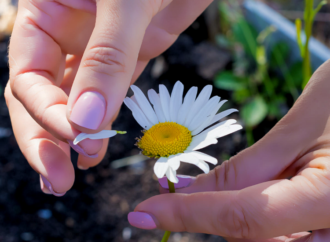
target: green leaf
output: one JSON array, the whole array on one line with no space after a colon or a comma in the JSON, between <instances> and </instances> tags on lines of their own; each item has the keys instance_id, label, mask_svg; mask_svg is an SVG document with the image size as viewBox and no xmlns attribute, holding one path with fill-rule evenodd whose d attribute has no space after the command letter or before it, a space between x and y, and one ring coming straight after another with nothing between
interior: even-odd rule
<instances>
[{"instance_id":1,"label":"green leaf","mask_svg":"<svg viewBox=\"0 0 330 242\"><path fill-rule=\"evenodd\" d=\"M249 89L245 88L243 89L235 90L233 93L233 97L234 101L240 104L244 103L245 101L251 97L251 93L250 93Z\"/></svg>"},{"instance_id":2,"label":"green leaf","mask_svg":"<svg viewBox=\"0 0 330 242\"><path fill-rule=\"evenodd\" d=\"M257 36L258 36L256 31L247 21L242 18L233 26L233 33L235 37L236 40L243 46L246 53L254 57L255 57L256 53L257 45Z\"/></svg>"},{"instance_id":3,"label":"green leaf","mask_svg":"<svg viewBox=\"0 0 330 242\"><path fill-rule=\"evenodd\" d=\"M244 122L247 127L253 127L259 124L267 116L268 110L267 105L264 99L260 96L257 96L254 98L248 103L243 106L241 110L241 116Z\"/></svg>"},{"instance_id":4,"label":"green leaf","mask_svg":"<svg viewBox=\"0 0 330 242\"><path fill-rule=\"evenodd\" d=\"M245 84L240 78L235 76L232 72L226 71L225 71L218 74L215 79L214 84L217 88L225 90L233 91L245 88Z\"/></svg>"},{"instance_id":5,"label":"green leaf","mask_svg":"<svg viewBox=\"0 0 330 242\"><path fill-rule=\"evenodd\" d=\"M270 66L274 67L278 67L286 63L285 62L285 61L289 56L290 49L287 43L282 41L277 43L275 43L270 52Z\"/></svg>"},{"instance_id":6,"label":"green leaf","mask_svg":"<svg viewBox=\"0 0 330 242\"><path fill-rule=\"evenodd\" d=\"M291 65L287 73L285 73L285 77L287 78L291 78L293 82L293 84L297 89L301 89L301 87L303 80L303 69L302 71L303 65L301 61L298 61Z\"/></svg>"}]
</instances>

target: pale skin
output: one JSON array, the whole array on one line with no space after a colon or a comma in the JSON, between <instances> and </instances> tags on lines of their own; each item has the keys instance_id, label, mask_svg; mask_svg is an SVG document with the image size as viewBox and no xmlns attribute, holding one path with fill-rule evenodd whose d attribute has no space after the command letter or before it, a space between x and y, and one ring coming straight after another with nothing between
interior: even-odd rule
<instances>
[{"instance_id":1,"label":"pale skin","mask_svg":"<svg viewBox=\"0 0 330 242\"><path fill-rule=\"evenodd\" d=\"M66 143L81 132L95 132L110 128L129 87L141 73L150 59L162 53L176 40L177 36L193 22L211 2L210 0L98 0L21 0L9 50L10 70L10 81L6 88L5 95L18 145L33 169L47 178L56 192L67 192L74 182L74 172L69 153L71 147ZM315 74L299 99L287 115L260 141L207 174L198 176L191 186L177 190L182 194L164 194L151 198L137 206L135 210L149 213L155 218L158 228L173 231L184 231L214 234L234 238L228 241L260 241L264 242L293 241L326 241L330 240L330 180L330 128L329 89L330 63L326 62ZM98 130L87 130L69 121L70 111L80 93L87 90L99 91L105 98L107 103L106 114ZM102 159L106 151L108 140L100 141L84 140L80 146L89 154L99 153L99 158L90 158L80 155L78 161L79 165L86 168L97 165ZM312 230L313 234L295 233ZM42 190L48 194L47 188L41 183Z\"/></svg>"}]
</instances>

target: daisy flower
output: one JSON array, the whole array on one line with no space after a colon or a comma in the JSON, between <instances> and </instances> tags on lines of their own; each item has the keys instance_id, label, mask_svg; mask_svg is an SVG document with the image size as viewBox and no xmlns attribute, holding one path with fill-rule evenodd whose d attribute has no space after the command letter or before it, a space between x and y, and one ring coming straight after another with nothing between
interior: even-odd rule
<instances>
[{"instance_id":1,"label":"daisy flower","mask_svg":"<svg viewBox=\"0 0 330 242\"><path fill-rule=\"evenodd\" d=\"M226 120L222 122L217 122L221 119L238 110L232 108L217 114L220 108L227 100L220 101L220 97L216 96L210 98L212 90L212 85L206 85L197 97L197 87L190 88L183 99L183 93L184 87L182 83L177 81L170 95L167 89L164 85L159 85L159 94L151 88L148 92L149 101L140 89L134 85L130 86L135 95L130 98L126 97L124 102L131 111L133 116L143 129L143 136L138 139L137 145L145 156L158 159L154 167L154 171L157 177L162 178L165 174L169 180L174 183L179 182L176 173L181 161L193 164L197 166L207 174L210 170L207 162L217 165L217 159L206 154L196 151L212 144L216 144L218 138L242 129L242 125L236 124L236 120L232 119Z\"/></svg>"}]
</instances>

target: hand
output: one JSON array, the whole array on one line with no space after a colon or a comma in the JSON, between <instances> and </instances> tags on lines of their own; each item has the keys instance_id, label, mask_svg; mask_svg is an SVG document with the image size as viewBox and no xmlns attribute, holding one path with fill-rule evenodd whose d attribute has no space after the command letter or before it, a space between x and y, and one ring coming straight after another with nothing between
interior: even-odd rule
<instances>
[{"instance_id":1,"label":"hand","mask_svg":"<svg viewBox=\"0 0 330 242\"><path fill-rule=\"evenodd\" d=\"M175 41L179 34L191 24L212 1L186 0L175 1L167 0L47 0L20 0L18 13L11 40L9 52L10 82L7 86L5 95L18 145L33 169L41 175L41 187L44 192L60 196L70 189L74 181L74 173L70 158L70 141L73 148L81 154L78 159L78 166L82 169L86 169L99 163L105 154L108 142L85 140L75 147L71 142L80 132L91 133L111 128L111 123L115 118L130 84L135 81L150 60L163 52Z\"/></svg>"},{"instance_id":2,"label":"hand","mask_svg":"<svg viewBox=\"0 0 330 242\"><path fill-rule=\"evenodd\" d=\"M330 99L329 90L330 60L316 71L302 94L288 114L262 139L251 147L245 150L216 168L208 174L199 176L195 179L181 178L177 186L186 188L177 189L177 194L164 194L153 197L143 202L136 207L135 212L129 214L129 221L134 226L147 229L157 228L176 232L183 231L212 234L230 238L228 241L243 241L282 242L286 241L313 242L330 241L330 176L330 111L329 107ZM161 193L167 193L165 189L161 187ZM159 184L165 184L162 179ZM303 232L312 230L313 233Z\"/></svg>"}]
</instances>

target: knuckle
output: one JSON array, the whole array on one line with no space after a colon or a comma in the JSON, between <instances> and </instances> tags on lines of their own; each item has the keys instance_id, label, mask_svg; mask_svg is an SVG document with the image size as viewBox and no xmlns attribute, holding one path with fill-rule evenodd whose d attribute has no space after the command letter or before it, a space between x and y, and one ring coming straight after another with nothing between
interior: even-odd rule
<instances>
[{"instance_id":1,"label":"knuckle","mask_svg":"<svg viewBox=\"0 0 330 242\"><path fill-rule=\"evenodd\" d=\"M219 191L228 190L232 190L236 188L237 186L237 175L236 166L233 157L228 160L224 162L219 166L217 166L214 170L216 189Z\"/></svg>"},{"instance_id":2,"label":"knuckle","mask_svg":"<svg viewBox=\"0 0 330 242\"><path fill-rule=\"evenodd\" d=\"M251 216L249 216L247 210L238 202L232 201L228 207L228 209L225 217L226 219L226 224L225 228L226 237L239 238L245 239L254 238L255 234L255 230L250 229L256 226L252 226L253 222L253 220L251 220ZM223 216L222 214L220 218L219 216L219 221L223 221Z\"/></svg>"},{"instance_id":3,"label":"knuckle","mask_svg":"<svg viewBox=\"0 0 330 242\"><path fill-rule=\"evenodd\" d=\"M94 47L90 49L87 53L82 66L90 68L94 71L99 73L103 73L109 75L120 72L125 72L125 65L126 67L125 61L126 57L125 53L121 50L117 48L111 47L101 47L97 46L99 47Z\"/></svg>"}]
</instances>

